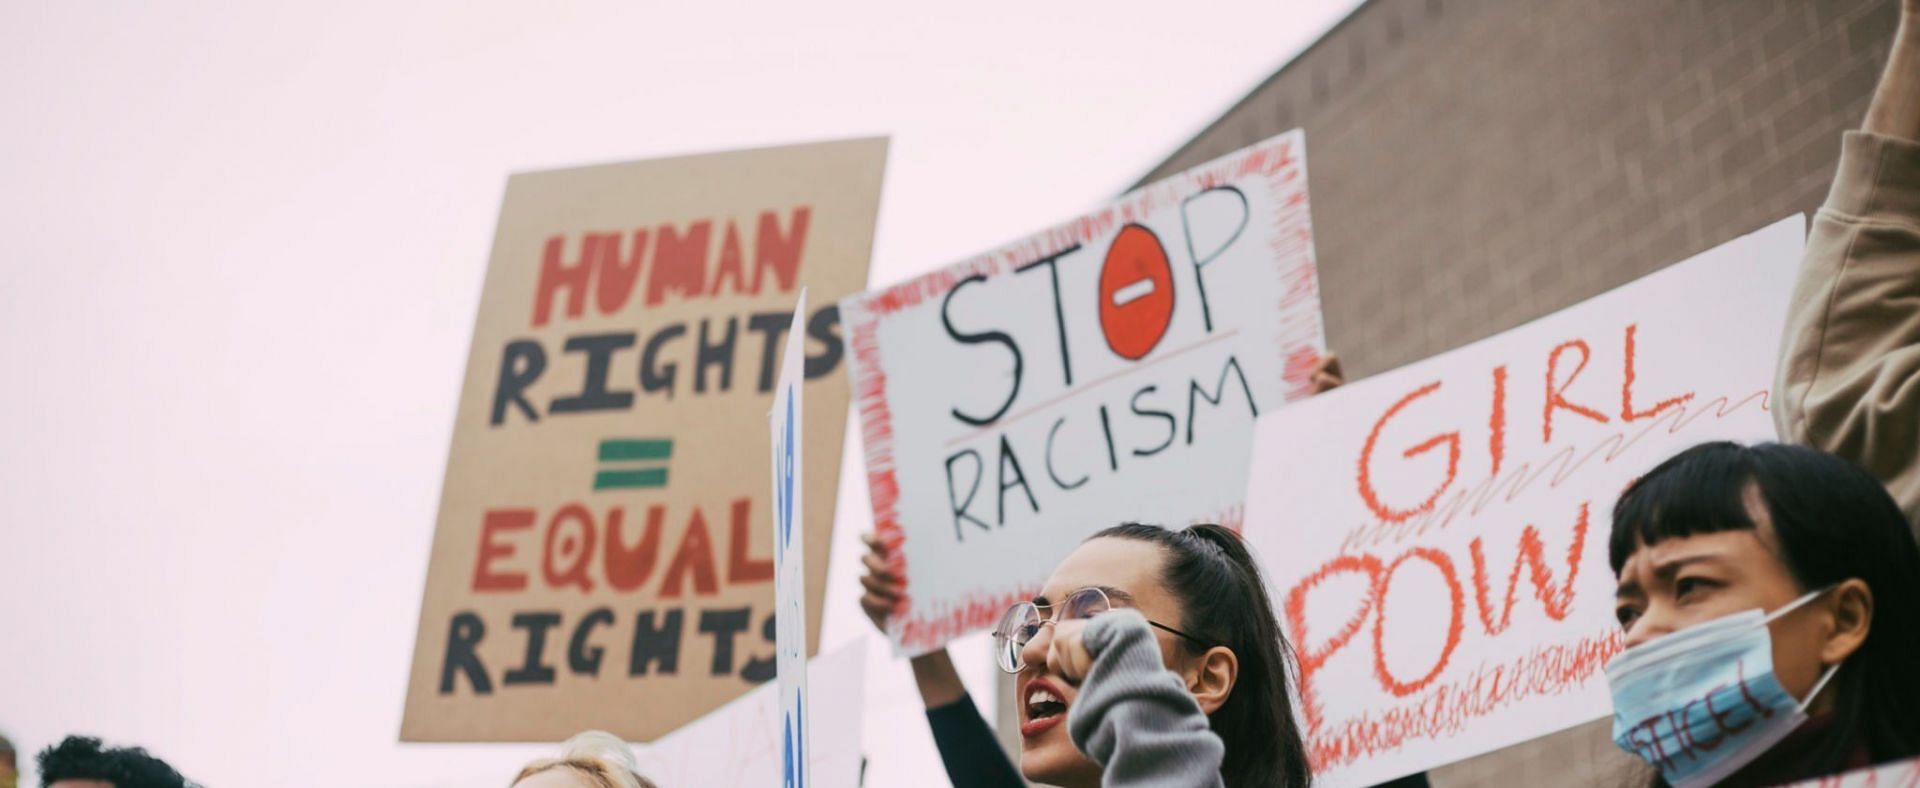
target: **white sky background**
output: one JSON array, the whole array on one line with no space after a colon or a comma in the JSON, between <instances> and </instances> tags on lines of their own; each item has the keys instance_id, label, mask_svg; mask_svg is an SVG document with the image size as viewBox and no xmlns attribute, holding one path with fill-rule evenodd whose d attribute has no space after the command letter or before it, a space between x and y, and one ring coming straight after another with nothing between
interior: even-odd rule
<instances>
[{"instance_id":1,"label":"white sky background","mask_svg":"<svg viewBox=\"0 0 1920 788\"><path fill-rule=\"evenodd\" d=\"M398 744L401 707L447 446L498 203L509 171L861 135L892 135L871 281L891 282L1012 239L1105 202L1349 11L1357 0L1180 4L1135 2L807 3L250 3L9 0L0 4L0 729L28 754L73 731L144 745L208 785L503 785L520 764L550 747ZM871 645L865 744L873 786L938 784L943 778L907 668ZM870 517L853 453L845 466L823 639L826 648L872 631L857 609L856 550ZM991 671L978 636L959 652L977 696L991 696Z\"/></svg>"}]
</instances>

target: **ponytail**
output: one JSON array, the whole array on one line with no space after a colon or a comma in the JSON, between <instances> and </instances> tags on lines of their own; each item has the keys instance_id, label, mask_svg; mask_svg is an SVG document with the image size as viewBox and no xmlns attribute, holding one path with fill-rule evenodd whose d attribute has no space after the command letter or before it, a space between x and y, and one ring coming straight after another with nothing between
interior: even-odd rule
<instances>
[{"instance_id":1,"label":"ponytail","mask_svg":"<svg viewBox=\"0 0 1920 788\"><path fill-rule=\"evenodd\" d=\"M1116 538L1148 542L1161 548L1167 554L1162 581L1182 606L1182 628L1201 640L1232 649L1241 666L1228 700L1210 716L1210 727L1225 743L1226 752L1220 775L1226 784L1306 788L1312 782L1304 743L1293 712L1289 684L1295 670L1293 655L1275 616L1260 569L1244 540L1235 531L1216 524L1199 524L1178 530L1130 522L1101 531L1089 539ZM1182 638L1181 643L1191 651L1204 650Z\"/></svg>"}]
</instances>

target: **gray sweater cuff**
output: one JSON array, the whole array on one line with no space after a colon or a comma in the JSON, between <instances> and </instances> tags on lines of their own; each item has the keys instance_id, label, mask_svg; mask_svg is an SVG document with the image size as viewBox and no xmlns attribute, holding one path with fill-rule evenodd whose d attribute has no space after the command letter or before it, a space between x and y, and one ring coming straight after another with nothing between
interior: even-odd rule
<instances>
[{"instance_id":1,"label":"gray sweater cuff","mask_svg":"<svg viewBox=\"0 0 1920 788\"><path fill-rule=\"evenodd\" d=\"M1103 785L1166 788L1222 785L1219 769L1224 758L1224 745L1177 674L1165 669L1159 644L1146 620L1136 610L1118 609L1092 618L1083 633L1083 643L1094 662L1068 714L1069 733L1076 746L1104 768Z\"/></svg>"}]
</instances>

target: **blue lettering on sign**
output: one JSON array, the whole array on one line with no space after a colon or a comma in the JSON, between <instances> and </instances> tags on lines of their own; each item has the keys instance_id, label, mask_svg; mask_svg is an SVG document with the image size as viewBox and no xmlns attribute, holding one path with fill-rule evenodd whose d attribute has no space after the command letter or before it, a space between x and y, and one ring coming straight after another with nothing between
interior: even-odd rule
<instances>
[{"instance_id":1,"label":"blue lettering on sign","mask_svg":"<svg viewBox=\"0 0 1920 788\"><path fill-rule=\"evenodd\" d=\"M803 718L804 695L796 700L795 713L785 716L783 725L784 729L783 742L783 788L804 788L804 771L800 765L800 759L804 757L804 727L799 724L799 720Z\"/></svg>"},{"instance_id":2,"label":"blue lettering on sign","mask_svg":"<svg viewBox=\"0 0 1920 788\"><path fill-rule=\"evenodd\" d=\"M779 553L783 554L791 542L792 536L794 470L793 446L794 432L793 390L790 384L787 394L786 430L782 443L778 472L779 476L777 488L778 499L776 503L778 523Z\"/></svg>"}]
</instances>

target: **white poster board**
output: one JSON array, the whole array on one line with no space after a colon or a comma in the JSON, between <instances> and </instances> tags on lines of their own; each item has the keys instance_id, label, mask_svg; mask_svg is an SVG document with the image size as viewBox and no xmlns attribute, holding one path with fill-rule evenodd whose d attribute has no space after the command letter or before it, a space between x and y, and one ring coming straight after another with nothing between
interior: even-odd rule
<instances>
[{"instance_id":1,"label":"white poster board","mask_svg":"<svg viewBox=\"0 0 1920 788\"><path fill-rule=\"evenodd\" d=\"M782 784L782 712L778 689L771 681L653 744L636 749L641 772L662 788L763 788ZM807 665L808 684L826 696L845 700L808 709L809 715L834 734L809 743L813 783L821 788L857 788L860 779L865 681L865 642L856 640L812 659Z\"/></svg>"},{"instance_id":2,"label":"white poster board","mask_svg":"<svg viewBox=\"0 0 1920 788\"><path fill-rule=\"evenodd\" d=\"M1920 760L1908 760L1887 763L1876 766L1794 783L1780 788L1920 788Z\"/></svg>"},{"instance_id":3,"label":"white poster board","mask_svg":"<svg viewBox=\"0 0 1920 788\"><path fill-rule=\"evenodd\" d=\"M812 784L809 766L809 740L806 671L807 649L802 478L805 472L802 394L804 351L802 344L807 292L802 288L783 352L773 408L769 415L772 456L776 598L776 653L782 724L782 759L781 782L782 788L802 788Z\"/></svg>"},{"instance_id":4,"label":"white poster board","mask_svg":"<svg viewBox=\"0 0 1920 788\"><path fill-rule=\"evenodd\" d=\"M1355 383L1264 417L1257 428L1244 531L1262 559L1287 634L1301 660L1298 696L1317 784L1333 787L1370 784L1486 752L1611 714L1602 665L1621 648L1607 548L1613 500L1632 479L1686 447L1713 440L1761 441L1775 438L1766 402L1804 236L1804 220L1796 216L1553 315L1451 352Z\"/></svg>"},{"instance_id":5,"label":"white poster board","mask_svg":"<svg viewBox=\"0 0 1920 788\"><path fill-rule=\"evenodd\" d=\"M1180 526L1199 520L1237 521L1244 493L1253 419L1305 394L1323 343L1308 204L1303 134L1296 130L1138 190L1095 212L922 277L842 301L877 535L890 544L907 592L889 620L890 636L905 653L922 653L962 634L988 627L1009 604L1033 594L1058 560L1092 532L1130 520Z\"/></svg>"}]
</instances>

